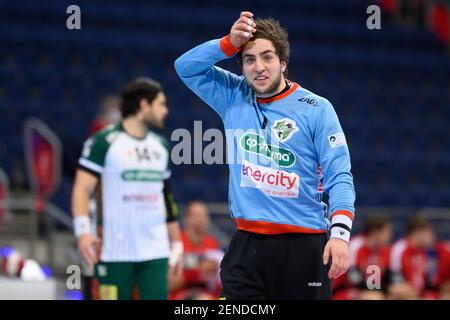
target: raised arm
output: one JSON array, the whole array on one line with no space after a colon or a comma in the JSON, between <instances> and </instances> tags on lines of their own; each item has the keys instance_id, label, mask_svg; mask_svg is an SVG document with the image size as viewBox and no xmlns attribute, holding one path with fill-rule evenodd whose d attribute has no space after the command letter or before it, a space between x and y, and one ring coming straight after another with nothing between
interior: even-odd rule
<instances>
[{"instance_id":1,"label":"raised arm","mask_svg":"<svg viewBox=\"0 0 450 320\"><path fill-rule=\"evenodd\" d=\"M182 81L196 94L219 114L223 120L227 106L232 105L235 93L245 79L214 65L220 61L234 56L251 38L256 30L256 26L252 19L253 14L249 12L242 12L239 18L233 25L230 31L230 34L220 39L211 40L192 49L180 56L175 62L175 68Z\"/></svg>"}]
</instances>

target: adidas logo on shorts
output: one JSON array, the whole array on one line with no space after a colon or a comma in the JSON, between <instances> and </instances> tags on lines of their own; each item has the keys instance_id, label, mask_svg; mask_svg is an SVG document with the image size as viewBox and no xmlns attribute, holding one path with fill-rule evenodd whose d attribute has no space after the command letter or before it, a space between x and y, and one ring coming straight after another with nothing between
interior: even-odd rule
<instances>
[{"instance_id":1,"label":"adidas logo on shorts","mask_svg":"<svg viewBox=\"0 0 450 320\"><path fill-rule=\"evenodd\" d=\"M318 282L312 282L308 283L308 286L311 287L318 287L322 286L322 283Z\"/></svg>"}]
</instances>

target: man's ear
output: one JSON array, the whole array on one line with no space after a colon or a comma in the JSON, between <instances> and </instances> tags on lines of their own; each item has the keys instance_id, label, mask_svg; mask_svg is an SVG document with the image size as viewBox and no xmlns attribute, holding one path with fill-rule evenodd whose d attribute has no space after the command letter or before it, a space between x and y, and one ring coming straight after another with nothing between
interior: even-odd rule
<instances>
[{"instance_id":1,"label":"man's ear","mask_svg":"<svg viewBox=\"0 0 450 320\"><path fill-rule=\"evenodd\" d=\"M147 99L143 98L140 100L139 107L139 112L142 111L144 111L145 107L149 104L148 103Z\"/></svg>"},{"instance_id":2,"label":"man's ear","mask_svg":"<svg viewBox=\"0 0 450 320\"><path fill-rule=\"evenodd\" d=\"M284 73L286 71L287 67L287 62L284 60L282 60L280 61L282 73Z\"/></svg>"}]
</instances>

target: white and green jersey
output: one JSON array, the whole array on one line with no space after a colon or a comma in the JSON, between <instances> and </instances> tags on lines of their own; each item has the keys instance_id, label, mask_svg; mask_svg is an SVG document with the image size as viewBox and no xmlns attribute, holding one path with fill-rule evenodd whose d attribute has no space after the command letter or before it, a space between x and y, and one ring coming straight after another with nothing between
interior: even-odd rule
<instances>
[{"instance_id":1,"label":"white and green jersey","mask_svg":"<svg viewBox=\"0 0 450 320\"><path fill-rule=\"evenodd\" d=\"M79 160L80 168L93 174L100 178L97 204L99 229L98 234L102 241L100 260L105 262L122 261L143 261L168 257L169 253L169 242L167 228L167 221L175 220L166 210L167 196L164 192L165 183L170 175L169 166L169 154L167 141L161 136L153 132L149 131L145 138L140 139L132 137L125 132L121 124L115 124L108 127L91 137L85 142L82 154Z\"/></svg>"}]
</instances>

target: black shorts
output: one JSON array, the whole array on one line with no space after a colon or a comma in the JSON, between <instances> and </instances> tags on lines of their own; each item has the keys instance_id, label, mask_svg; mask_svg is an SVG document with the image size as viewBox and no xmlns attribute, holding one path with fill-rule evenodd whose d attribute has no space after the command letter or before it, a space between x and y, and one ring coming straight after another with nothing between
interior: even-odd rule
<instances>
[{"instance_id":1,"label":"black shorts","mask_svg":"<svg viewBox=\"0 0 450 320\"><path fill-rule=\"evenodd\" d=\"M223 288L221 294L221 299L269 299L273 300L282 299L331 299L331 280L327 277L330 264L323 266L323 252L328 238L328 234L300 234L294 233L275 235L262 235L238 230L234 235L227 251L222 261L220 273Z\"/></svg>"}]
</instances>

